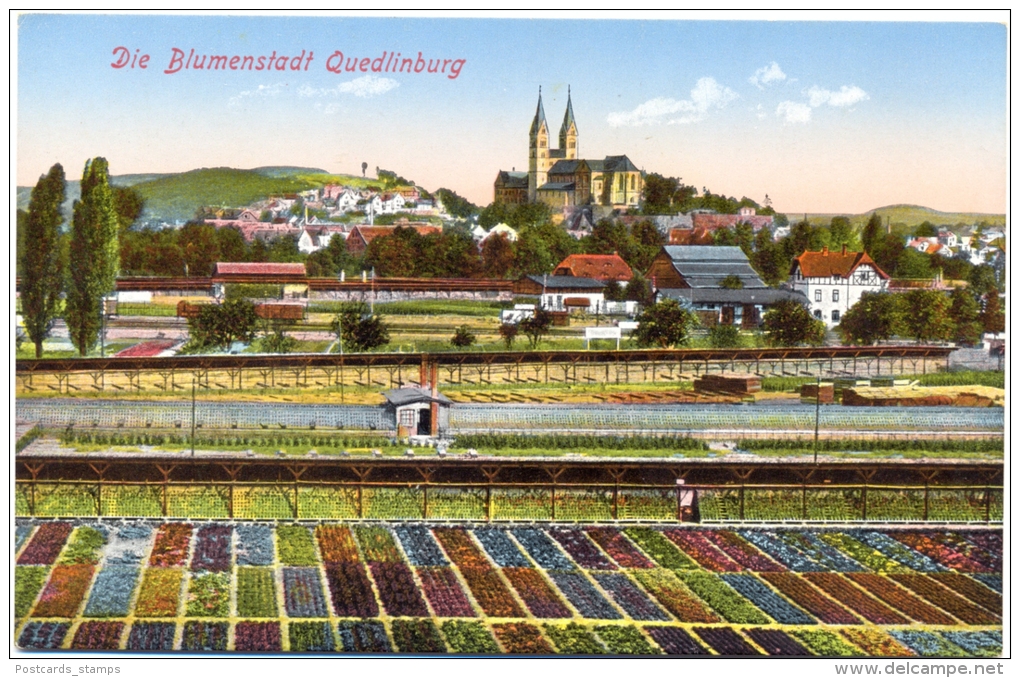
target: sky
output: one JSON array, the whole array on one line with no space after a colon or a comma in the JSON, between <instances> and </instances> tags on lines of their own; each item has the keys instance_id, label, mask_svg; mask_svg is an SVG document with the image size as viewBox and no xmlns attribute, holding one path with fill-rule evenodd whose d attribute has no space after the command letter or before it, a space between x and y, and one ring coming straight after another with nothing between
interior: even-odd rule
<instances>
[{"instance_id":1,"label":"sky","mask_svg":"<svg viewBox=\"0 0 1020 678\"><path fill-rule=\"evenodd\" d=\"M856 214L889 204L917 204L943 211L1005 213L1008 191L1007 27L989 22L515 20L511 19L303 16L61 15L25 14L17 23L16 184L30 187L57 161L75 179L90 156L107 157L113 174L182 172L203 167L301 166L360 175L362 162L395 172L431 190L446 186L478 204L489 204L498 170L527 169L528 135L540 88L553 139L557 137L570 87L581 158L627 155L642 170L677 177L699 189L761 201L768 195L777 211ZM257 71L258 57L272 58L272 67Z\"/></svg>"}]
</instances>

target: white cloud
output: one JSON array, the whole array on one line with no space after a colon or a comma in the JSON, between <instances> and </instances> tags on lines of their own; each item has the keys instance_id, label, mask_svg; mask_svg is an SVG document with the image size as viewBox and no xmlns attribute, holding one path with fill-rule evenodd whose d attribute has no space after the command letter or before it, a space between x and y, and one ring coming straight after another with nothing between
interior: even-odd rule
<instances>
[{"instance_id":1,"label":"white cloud","mask_svg":"<svg viewBox=\"0 0 1020 678\"><path fill-rule=\"evenodd\" d=\"M755 109L755 114L758 119L765 119L768 115L761 104L758 104Z\"/></svg>"},{"instance_id":2,"label":"white cloud","mask_svg":"<svg viewBox=\"0 0 1020 678\"><path fill-rule=\"evenodd\" d=\"M247 98L266 97L274 97L279 95L287 85L284 82L270 85L258 85L257 89L243 91L230 98L230 103L235 104Z\"/></svg>"},{"instance_id":3,"label":"white cloud","mask_svg":"<svg viewBox=\"0 0 1020 678\"><path fill-rule=\"evenodd\" d=\"M803 103L791 101L783 101L778 106L776 112L777 116L784 118L787 123L806 123L810 121L811 117L811 107Z\"/></svg>"},{"instance_id":4,"label":"white cloud","mask_svg":"<svg viewBox=\"0 0 1020 678\"><path fill-rule=\"evenodd\" d=\"M648 124L687 124L705 119L712 108L722 108L738 97L736 92L720 84L711 77L700 78L692 90L689 100L681 100L665 97L658 97L644 102L631 111L610 113L606 120L612 127L629 126L640 126Z\"/></svg>"},{"instance_id":5,"label":"white cloud","mask_svg":"<svg viewBox=\"0 0 1020 678\"><path fill-rule=\"evenodd\" d=\"M375 75L368 75L348 81L343 82L332 88L316 88L306 85L297 90L299 95L305 97L317 97L338 96L342 94L351 94L358 97L366 98L383 94L399 86L398 82L392 79L380 77Z\"/></svg>"},{"instance_id":6,"label":"white cloud","mask_svg":"<svg viewBox=\"0 0 1020 678\"><path fill-rule=\"evenodd\" d=\"M846 107L851 106L861 101L869 99L868 93L856 86L849 86L843 85L839 91L834 92L817 86L813 86L806 91L811 107L817 107L827 103L831 106L838 107Z\"/></svg>"},{"instance_id":7,"label":"white cloud","mask_svg":"<svg viewBox=\"0 0 1020 678\"><path fill-rule=\"evenodd\" d=\"M774 82L781 82L787 78L786 74L782 71L777 62L773 61L767 66L757 69L754 74L749 78L749 82L760 89L764 89L764 85L770 84Z\"/></svg>"}]
</instances>

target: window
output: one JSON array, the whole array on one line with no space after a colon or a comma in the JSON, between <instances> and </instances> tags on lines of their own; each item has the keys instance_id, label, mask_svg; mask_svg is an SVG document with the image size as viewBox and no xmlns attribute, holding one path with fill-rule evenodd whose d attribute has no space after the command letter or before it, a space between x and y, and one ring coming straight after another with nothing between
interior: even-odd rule
<instances>
[{"instance_id":1,"label":"window","mask_svg":"<svg viewBox=\"0 0 1020 678\"><path fill-rule=\"evenodd\" d=\"M821 310L815 310L813 314L816 319L820 319L822 318L822 314Z\"/></svg>"},{"instance_id":2,"label":"window","mask_svg":"<svg viewBox=\"0 0 1020 678\"><path fill-rule=\"evenodd\" d=\"M633 190L635 189L635 176L631 174L630 179L630 189Z\"/></svg>"},{"instance_id":3,"label":"window","mask_svg":"<svg viewBox=\"0 0 1020 678\"><path fill-rule=\"evenodd\" d=\"M833 323L838 323L840 319L840 314L839 310L833 310L831 314L831 318Z\"/></svg>"},{"instance_id":4,"label":"window","mask_svg":"<svg viewBox=\"0 0 1020 678\"><path fill-rule=\"evenodd\" d=\"M815 301L817 302L821 302L822 300L822 289L821 291L820 289L815 291Z\"/></svg>"},{"instance_id":5,"label":"window","mask_svg":"<svg viewBox=\"0 0 1020 678\"><path fill-rule=\"evenodd\" d=\"M416 425L415 416L416 414L414 410L410 409L402 409L400 412L400 425L406 428L412 428Z\"/></svg>"},{"instance_id":6,"label":"window","mask_svg":"<svg viewBox=\"0 0 1020 678\"><path fill-rule=\"evenodd\" d=\"M839 291L840 290L836 289L832 291L832 301L834 302L838 302L839 300Z\"/></svg>"},{"instance_id":7,"label":"window","mask_svg":"<svg viewBox=\"0 0 1020 678\"><path fill-rule=\"evenodd\" d=\"M837 274L833 274L832 277L832 282L837 285L840 281L840 276Z\"/></svg>"}]
</instances>

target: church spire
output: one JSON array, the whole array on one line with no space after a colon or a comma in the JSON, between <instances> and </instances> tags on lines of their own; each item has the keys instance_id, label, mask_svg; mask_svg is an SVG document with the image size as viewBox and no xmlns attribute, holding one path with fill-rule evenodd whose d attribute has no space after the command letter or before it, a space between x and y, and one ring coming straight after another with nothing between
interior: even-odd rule
<instances>
[{"instance_id":1,"label":"church spire","mask_svg":"<svg viewBox=\"0 0 1020 678\"><path fill-rule=\"evenodd\" d=\"M541 94L541 85L539 88L539 97L535 116L530 131L530 135L536 135L544 123L547 126Z\"/></svg>"},{"instance_id":2,"label":"church spire","mask_svg":"<svg viewBox=\"0 0 1020 678\"><path fill-rule=\"evenodd\" d=\"M565 147L565 139L570 129L573 124L575 133L577 128L572 107L569 84L568 86L568 100L564 117L560 132L561 147Z\"/></svg>"}]
</instances>

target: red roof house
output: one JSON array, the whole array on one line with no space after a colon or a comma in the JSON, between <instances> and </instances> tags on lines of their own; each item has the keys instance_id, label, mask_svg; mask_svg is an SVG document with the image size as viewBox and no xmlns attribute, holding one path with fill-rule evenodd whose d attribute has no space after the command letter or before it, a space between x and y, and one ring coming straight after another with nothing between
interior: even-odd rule
<instances>
[{"instance_id":1,"label":"red roof house","mask_svg":"<svg viewBox=\"0 0 1020 678\"><path fill-rule=\"evenodd\" d=\"M609 255L575 254L567 257L555 267L552 275L594 279L606 282L613 280L621 282L629 282L633 276L632 270L617 253Z\"/></svg>"}]
</instances>

